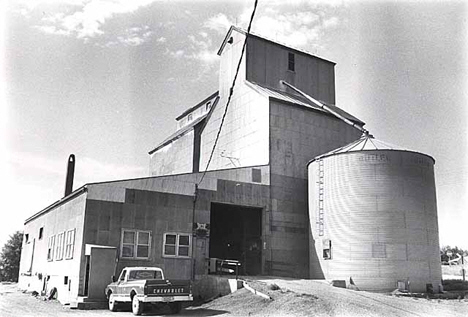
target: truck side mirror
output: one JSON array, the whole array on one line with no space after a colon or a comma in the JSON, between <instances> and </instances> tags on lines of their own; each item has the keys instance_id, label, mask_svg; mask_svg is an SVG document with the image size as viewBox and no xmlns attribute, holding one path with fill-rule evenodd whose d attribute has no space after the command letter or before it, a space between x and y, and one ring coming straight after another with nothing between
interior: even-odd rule
<instances>
[{"instance_id":1,"label":"truck side mirror","mask_svg":"<svg viewBox=\"0 0 468 317\"><path fill-rule=\"evenodd\" d=\"M112 278L112 282L116 282L117 280L115 275L112 275L111 280Z\"/></svg>"}]
</instances>

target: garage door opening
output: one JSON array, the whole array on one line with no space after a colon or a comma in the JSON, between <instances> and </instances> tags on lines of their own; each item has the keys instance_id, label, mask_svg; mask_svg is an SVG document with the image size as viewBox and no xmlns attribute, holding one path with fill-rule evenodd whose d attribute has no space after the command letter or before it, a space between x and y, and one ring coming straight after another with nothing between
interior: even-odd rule
<instances>
[{"instance_id":1,"label":"garage door opening","mask_svg":"<svg viewBox=\"0 0 468 317\"><path fill-rule=\"evenodd\" d=\"M261 245L262 227L261 223L262 215L262 209L235 205L212 203L210 217L210 245L209 250L210 258L215 258L241 261L240 273L246 275L257 275L261 274Z\"/></svg>"}]
</instances>

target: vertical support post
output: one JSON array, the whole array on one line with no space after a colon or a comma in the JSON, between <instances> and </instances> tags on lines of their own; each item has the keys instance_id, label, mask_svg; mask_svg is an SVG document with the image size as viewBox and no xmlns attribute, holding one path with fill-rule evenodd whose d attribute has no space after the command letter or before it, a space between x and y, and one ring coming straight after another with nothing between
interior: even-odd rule
<instances>
[{"instance_id":1,"label":"vertical support post","mask_svg":"<svg viewBox=\"0 0 468 317\"><path fill-rule=\"evenodd\" d=\"M199 184L195 183L194 190L193 206L192 213L192 225L191 246L191 259L192 263L191 268L191 280L193 281L195 280L196 270L196 265L194 256L195 252L194 253L196 238L195 217L196 208L196 204L198 196L198 185Z\"/></svg>"},{"instance_id":2,"label":"vertical support post","mask_svg":"<svg viewBox=\"0 0 468 317\"><path fill-rule=\"evenodd\" d=\"M462 253L461 257L462 263L462 271L463 281L465 281L465 277L466 271L464 267L464 256Z\"/></svg>"}]
</instances>

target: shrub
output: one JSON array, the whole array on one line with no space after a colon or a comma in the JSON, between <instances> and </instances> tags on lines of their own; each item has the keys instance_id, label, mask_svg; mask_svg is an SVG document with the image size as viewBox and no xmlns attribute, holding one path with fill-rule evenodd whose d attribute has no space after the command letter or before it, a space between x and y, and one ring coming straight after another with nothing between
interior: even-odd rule
<instances>
[{"instance_id":1,"label":"shrub","mask_svg":"<svg viewBox=\"0 0 468 317\"><path fill-rule=\"evenodd\" d=\"M443 280L443 287L445 291L459 291L468 290L468 281L466 281L455 279L450 279L448 280Z\"/></svg>"}]
</instances>

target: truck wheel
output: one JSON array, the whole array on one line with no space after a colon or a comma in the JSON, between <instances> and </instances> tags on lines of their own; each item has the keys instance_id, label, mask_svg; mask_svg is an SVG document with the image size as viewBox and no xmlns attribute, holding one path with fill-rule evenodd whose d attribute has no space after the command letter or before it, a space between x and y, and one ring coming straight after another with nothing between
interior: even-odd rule
<instances>
[{"instance_id":1,"label":"truck wheel","mask_svg":"<svg viewBox=\"0 0 468 317\"><path fill-rule=\"evenodd\" d=\"M108 306L110 311L115 312L116 312L118 307L118 303L114 298L114 294L112 293L110 293L108 297Z\"/></svg>"},{"instance_id":2,"label":"truck wheel","mask_svg":"<svg viewBox=\"0 0 468 317\"><path fill-rule=\"evenodd\" d=\"M170 309L173 314L176 314L180 312L182 308L182 304L179 302L172 302L174 303L169 303L169 305Z\"/></svg>"},{"instance_id":3,"label":"truck wheel","mask_svg":"<svg viewBox=\"0 0 468 317\"><path fill-rule=\"evenodd\" d=\"M144 303L140 302L138 299L137 295L134 295L133 299L132 300L132 311L134 315L141 315L143 311L144 307Z\"/></svg>"}]
</instances>

